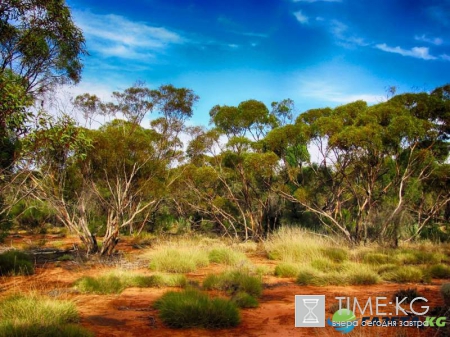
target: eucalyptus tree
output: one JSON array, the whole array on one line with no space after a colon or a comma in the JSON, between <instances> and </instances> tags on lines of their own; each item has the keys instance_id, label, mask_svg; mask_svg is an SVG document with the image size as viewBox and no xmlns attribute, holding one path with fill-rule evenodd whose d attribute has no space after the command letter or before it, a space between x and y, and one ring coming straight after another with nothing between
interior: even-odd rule
<instances>
[{"instance_id":1,"label":"eucalyptus tree","mask_svg":"<svg viewBox=\"0 0 450 337\"><path fill-rule=\"evenodd\" d=\"M424 200L433 194L426 193L426 186L436 181L436 175L438 171L445 175L442 164L448 157L448 147L444 139L449 136L445 126L448 115L448 99L441 95L423 93L398 95L385 102L368 107L362 100L331 109L314 109L301 114L296 122L302 133L320 154L318 163L310 163L299 172L290 175L291 189L279 192L290 200L300 204L309 212L313 213L329 230L337 233L352 242L376 238L383 240L397 241L400 236L402 219L408 208L413 208L413 200L424 211ZM434 208L429 208L427 215L441 211L449 201L448 189L442 188L434 192ZM419 230L423 228L425 218L423 214L409 223L419 221Z\"/></svg>"},{"instance_id":2,"label":"eucalyptus tree","mask_svg":"<svg viewBox=\"0 0 450 337\"><path fill-rule=\"evenodd\" d=\"M18 76L10 71L6 71L0 74L0 95L1 99L0 104L0 241L4 233L3 229L7 229L10 225L9 212L19 197L18 190L13 188L21 182L18 175L14 173L13 167L19 151L20 145L19 138L27 132L26 122L30 115L27 109L32 103L32 99L27 93Z\"/></svg>"},{"instance_id":3,"label":"eucalyptus tree","mask_svg":"<svg viewBox=\"0 0 450 337\"><path fill-rule=\"evenodd\" d=\"M278 125L278 119L263 103L255 100L242 101L238 106L214 106L210 112L211 122L215 127L210 130L199 130L188 146L187 153L191 160L191 164L181 182L187 186L184 198L191 208L205 219L219 225L220 230L230 235L257 239L262 237L280 221L280 206L278 196L271 191L271 187L277 180L278 157L271 151L264 148L262 141L269 131Z\"/></svg>"},{"instance_id":4,"label":"eucalyptus tree","mask_svg":"<svg viewBox=\"0 0 450 337\"><path fill-rule=\"evenodd\" d=\"M171 85L165 85L153 90L146 88L140 83L122 92L113 92L113 102L104 102L88 94L76 97L75 101L80 108L91 114L98 109L98 113L119 113L127 118L127 121L115 120L102 126L98 131L90 131L94 147L87 153L86 162L88 173L85 177L107 215L101 254L112 254L121 232L126 229L133 233L137 224L143 224L167 196L168 189L178 177L173 168L182 158L182 144L178 136L185 128L185 121L192 116L193 106L199 98L191 89L177 88ZM149 130L140 125L147 114L155 111L159 116L151 121Z\"/></svg>"},{"instance_id":5,"label":"eucalyptus tree","mask_svg":"<svg viewBox=\"0 0 450 337\"><path fill-rule=\"evenodd\" d=\"M56 117L41 112L38 116L36 125L33 129L23 140L23 156L21 160L25 165L21 170L29 172L26 182L22 187L22 193L50 206L54 212L58 221L72 233L77 235L84 244L88 253L95 253L98 249L97 240L90 230L88 220L88 208L93 196L89 188L84 181L85 174L84 165L88 151L92 146L92 142L88 134L88 130L78 127L73 119L65 115Z\"/></svg>"},{"instance_id":6,"label":"eucalyptus tree","mask_svg":"<svg viewBox=\"0 0 450 337\"><path fill-rule=\"evenodd\" d=\"M46 91L56 84L61 83L77 83L80 79L82 68L82 56L86 54L84 38L82 32L73 22L70 11L64 0L5 0L0 3L0 72L11 71L20 77L27 93L39 94Z\"/></svg>"}]
</instances>

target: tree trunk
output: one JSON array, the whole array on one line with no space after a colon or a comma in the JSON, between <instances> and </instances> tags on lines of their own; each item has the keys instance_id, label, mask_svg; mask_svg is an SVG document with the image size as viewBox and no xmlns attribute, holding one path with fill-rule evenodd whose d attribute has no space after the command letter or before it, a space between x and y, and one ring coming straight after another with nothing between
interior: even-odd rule
<instances>
[{"instance_id":1,"label":"tree trunk","mask_svg":"<svg viewBox=\"0 0 450 337\"><path fill-rule=\"evenodd\" d=\"M102 248L100 252L101 255L111 256L114 252L114 250L119 241L119 233L118 229L116 230L106 234L103 240Z\"/></svg>"}]
</instances>

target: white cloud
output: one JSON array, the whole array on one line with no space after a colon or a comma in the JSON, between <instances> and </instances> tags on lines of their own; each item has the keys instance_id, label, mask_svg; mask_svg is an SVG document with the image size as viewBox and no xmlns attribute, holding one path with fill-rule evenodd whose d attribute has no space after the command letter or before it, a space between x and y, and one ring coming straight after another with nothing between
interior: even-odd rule
<instances>
[{"instance_id":1,"label":"white cloud","mask_svg":"<svg viewBox=\"0 0 450 337\"><path fill-rule=\"evenodd\" d=\"M298 21L302 24L307 24L309 20L310 19L301 12L302 11L298 11L293 13L297 20Z\"/></svg>"},{"instance_id":2,"label":"white cloud","mask_svg":"<svg viewBox=\"0 0 450 337\"><path fill-rule=\"evenodd\" d=\"M300 79L297 87L298 89L298 94L304 97L328 104L328 103L345 104L359 100L363 100L370 104L375 104L383 101L383 97L378 94L363 92L355 92L354 88L350 88L348 85L344 85L341 83L339 78L330 78L326 80L317 79L306 74ZM319 70L317 71L320 73L323 71Z\"/></svg>"},{"instance_id":3,"label":"white cloud","mask_svg":"<svg viewBox=\"0 0 450 337\"><path fill-rule=\"evenodd\" d=\"M331 25L331 32L337 40L338 44L344 47L349 48L356 46L367 46L368 44L363 38L353 35L348 32L349 31L348 26L341 22L337 20L332 20Z\"/></svg>"},{"instance_id":4,"label":"white cloud","mask_svg":"<svg viewBox=\"0 0 450 337\"><path fill-rule=\"evenodd\" d=\"M408 50L402 48L398 46L394 47L389 47L385 43L381 44L377 44L375 47L381 50L386 52L395 53L399 54L403 56L407 56L426 60L431 60L436 59L436 57L429 54L429 48L425 47L414 47Z\"/></svg>"},{"instance_id":5,"label":"white cloud","mask_svg":"<svg viewBox=\"0 0 450 337\"><path fill-rule=\"evenodd\" d=\"M450 55L446 54L441 54L440 57L441 59L446 61L450 61Z\"/></svg>"},{"instance_id":6,"label":"white cloud","mask_svg":"<svg viewBox=\"0 0 450 337\"><path fill-rule=\"evenodd\" d=\"M443 43L443 39L438 37L433 38L429 37L428 37L424 34L419 36L417 35L415 36L415 40L432 44L436 45L440 45Z\"/></svg>"},{"instance_id":7,"label":"white cloud","mask_svg":"<svg viewBox=\"0 0 450 337\"><path fill-rule=\"evenodd\" d=\"M89 49L99 53L106 57L119 57L119 58L147 60L156 52L161 52L170 45L184 43L185 41L180 35L163 27L158 27L150 26L142 22L133 22L124 17L112 14L104 15L100 15L85 11L74 11L75 22L83 31L86 38Z\"/></svg>"}]
</instances>

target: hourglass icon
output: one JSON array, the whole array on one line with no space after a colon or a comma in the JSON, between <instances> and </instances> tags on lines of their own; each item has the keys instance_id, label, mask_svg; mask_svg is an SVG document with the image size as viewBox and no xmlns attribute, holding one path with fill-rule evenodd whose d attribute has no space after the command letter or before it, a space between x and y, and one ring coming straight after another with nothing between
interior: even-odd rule
<instances>
[{"instance_id":1,"label":"hourglass icon","mask_svg":"<svg viewBox=\"0 0 450 337\"><path fill-rule=\"evenodd\" d=\"M302 323L313 324L319 323L318 317L314 314L313 310L318 305L319 299L315 298L304 298L302 299L304 306L308 309L308 313L304 318Z\"/></svg>"}]
</instances>

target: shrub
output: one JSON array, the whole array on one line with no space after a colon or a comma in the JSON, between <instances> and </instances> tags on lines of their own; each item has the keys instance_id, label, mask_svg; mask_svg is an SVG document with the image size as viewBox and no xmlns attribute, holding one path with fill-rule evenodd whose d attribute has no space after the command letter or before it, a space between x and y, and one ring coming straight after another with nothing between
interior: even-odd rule
<instances>
[{"instance_id":1,"label":"shrub","mask_svg":"<svg viewBox=\"0 0 450 337\"><path fill-rule=\"evenodd\" d=\"M342 271L332 271L328 273L322 272L312 268L305 268L301 270L297 276L296 282L301 285L325 286L332 285L362 285L375 284L379 282L379 276L369 268L362 268L358 264L348 264L342 265Z\"/></svg>"},{"instance_id":2,"label":"shrub","mask_svg":"<svg viewBox=\"0 0 450 337\"><path fill-rule=\"evenodd\" d=\"M253 296L257 297L261 296L262 292L262 283L260 278L251 275L247 272L237 271L228 271L230 272L225 272L219 275L208 275L205 279L202 286L206 289L214 289L226 291L232 294L239 292L245 292Z\"/></svg>"},{"instance_id":3,"label":"shrub","mask_svg":"<svg viewBox=\"0 0 450 337\"><path fill-rule=\"evenodd\" d=\"M444 285L443 283L440 289L440 292L445 304L448 306L450 306L450 283L445 283Z\"/></svg>"},{"instance_id":4,"label":"shrub","mask_svg":"<svg viewBox=\"0 0 450 337\"><path fill-rule=\"evenodd\" d=\"M348 252L345 250L341 248L334 247L330 247L322 250L323 255L327 257L329 259L335 262L339 263L348 260Z\"/></svg>"},{"instance_id":5,"label":"shrub","mask_svg":"<svg viewBox=\"0 0 450 337\"><path fill-rule=\"evenodd\" d=\"M258 307L259 304L257 299L251 295L245 292L237 292L232 298L232 300L238 307L243 308L254 308Z\"/></svg>"},{"instance_id":6,"label":"shrub","mask_svg":"<svg viewBox=\"0 0 450 337\"><path fill-rule=\"evenodd\" d=\"M321 258L319 259L313 260L311 263L311 267L318 270L323 272L338 271L340 270L341 266L332 260L328 258Z\"/></svg>"},{"instance_id":7,"label":"shrub","mask_svg":"<svg viewBox=\"0 0 450 337\"><path fill-rule=\"evenodd\" d=\"M196 290L186 290L182 292L169 292L163 295L155 304L155 308L159 310L159 316L164 323L170 327L175 328L189 328L193 327L212 328L224 328L236 326L240 323L240 315L239 310L235 303L228 300L218 298L210 299L207 295Z\"/></svg>"},{"instance_id":8,"label":"shrub","mask_svg":"<svg viewBox=\"0 0 450 337\"><path fill-rule=\"evenodd\" d=\"M307 263L324 255L322 251L323 247L329 245L329 242L322 238L314 237L303 230L296 228L291 228L283 227L276 232L270 239L265 242L264 246L270 259L279 260L284 262L299 263Z\"/></svg>"},{"instance_id":9,"label":"shrub","mask_svg":"<svg viewBox=\"0 0 450 337\"><path fill-rule=\"evenodd\" d=\"M168 275L162 274L156 274L149 276L141 276L137 275L132 277L129 282L130 286L135 287L185 287L188 283L186 276L177 274L172 274Z\"/></svg>"},{"instance_id":10,"label":"shrub","mask_svg":"<svg viewBox=\"0 0 450 337\"><path fill-rule=\"evenodd\" d=\"M381 276L386 280L399 283L416 282L422 281L424 277L422 270L416 267L412 266L400 266L396 269L385 273Z\"/></svg>"},{"instance_id":11,"label":"shrub","mask_svg":"<svg viewBox=\"0 0 450 337\"><path fill-rule=\"evenodd\" d=\"M303 269L305 270L301 270L297 276L296 282L300 285L304 285L323 286L327 285L327 281L324 276L326 276L324 274L317 271L315 271L311 269Z\"/></svg>"},{"instance_id":12,"label":"shrub","mask_svg":"<svg viewBox=\"0 0 450 337\"><path fill-rule=\"evenodd\" d=\"M388 255L380 253L368 253L364 255L363 260L364 263L372 264L377 265L381 265L389 263L390 258L389 257Z\"/></svg>"},{"instance_id":13,"label":"shrub","mask_svg":"<svg viewBox=\"0 0 450 337\"><path fill-rule=\"evenodd\" d=\"M450 267L446 265L441 264L437 264L432 266L428 269L428 271L431 277L435 278L444 279L449 279L450 277Z\"/></svg>"},{"instance_id":14,"label":"shrub","mask_svg":"<svg viewBox=\"0 0 450 337\"><path fill-rule=\"evenodd\" d=\"M42 336L46 337L55 336L92 336L92 334L83 328L72 324L79 321L79 317L74 304L68 301L63 301L41 298L34 296L14 296L5 300L0 303L0 336Z\"/></svg>"},{"instance_id":15,"label":"shrub","mask_svg":"<svg viewBox=\"0 0 450 337\"><path fill-rule=\"evenodd\" d=\"M243 261L247 261L245 254L235 251L234 252L231 248L225 247L221 247L223 248L216 248L212 249L209 253L209 261L211 262L229 265L233 266Z\"/></svg>"},{"instance_id":16,"label":"shrub","mask_svg":"<svg viewBox=\"0 0 450 337\"><path fill-rule=\"evenodd\" d=\"M437 264L442 262L446 258L444 254L437 252L429 252L420 250L403 249L400 253L395 256L400 262L410 264Z\"/></svg>"},{"instance_id":17,"label":"shrub","mask_svg":"<svg viewBox=\"0 0 450 337\"><path fill-rule=\"evenodd\" d=\"M113 275L108 275L102 276L96 278L88 276L83 277L75 282L75 286L80 292L84 293L107 294L117 294L122 292L126 287L125 283L120 277Z\"/></svg>"},{"instance_id":18,"label":"shrub","mask_svg":"<svg viewBox=\"0 0 450 337\"><path fill-rule=\"evenodd\" d=\"M347 276L347 283L350 285L369 285L376 284L380 282L380 278L378 274L375 272L371 270L367 270L361 269L363 270L357 270L350 272Z\"/></svg>"},{"instance_id":19,"label":"shrub","mask_svg":"<svg viewBox=\"0 0 450 337\"><path fill-rule=\"evenodd\" d=\"M185 287L187 284L187 278L183 275L171 275L157 274L149 276L139 275L120 272L113 273L115 272L97 277L83 277L75 282L75 286L79 291L84 293L107 294L116 294L120 293L125 289L131 287L138 287L142 288L147 287L162 287L166 286L171 287Z\"/></svg>"},{"instance_id":20,"label":"shrub","mask_svg":"<svg viewBox=\"0 0 450 337\"><path fill-rule=\"evenodd\" d=\"M23 252L15 250L10 250L0 254L0 275L30 275L34 273L34 269L32 261L29 255Z\"/></svg>"},{"instance_id":21,"label":"shrub","mask_svg":"<svg viewBox=\"0 0 450 337\"><path fill-rule=\"evenodd\" d=\"M196 249L183 249L167 248L152 254L150 265L150 269L157 271L180 273L186 273L195 271L199 267L203 267L209 265L209 260L207 254L203 251Z\"/></svg>"},{"instance_id":22,"label":"shrub","mask_svg":"<svg viewBox=\"0 0 450 337\"><path fill-rule=\"evenodd\" d=\"M300 271L300 267L298 265L290 263L279 263L275 268L274 275L280 277L296 277Z\"/></svg>"}]
</instances>

